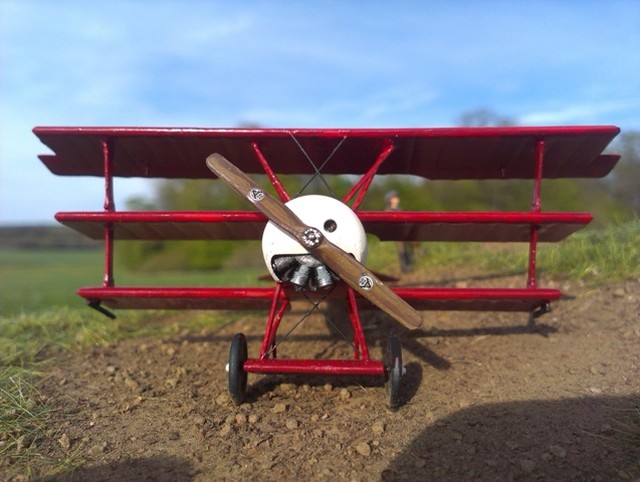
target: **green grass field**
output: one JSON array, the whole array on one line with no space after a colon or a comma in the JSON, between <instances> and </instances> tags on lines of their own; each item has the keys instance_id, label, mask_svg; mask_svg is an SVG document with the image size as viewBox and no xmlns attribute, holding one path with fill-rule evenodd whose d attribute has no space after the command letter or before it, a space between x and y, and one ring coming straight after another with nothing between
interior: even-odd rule
<instances>
[{"instance_id":1,"label":"green grass field","mask_svg":"<svg viewBox=\"0 0 640 482\"><path fill-rule=\"evenodd\" d=\"M83 300L75 293L78 288L86 286L101 286L104 270L102 250L70 250L66 249L36 250L0 249L0 316L8 316L65 306L70 307L83 307ZM247 286L257 284L258 277L267 271L260 268L237 268L226 270L206 271L132 272L116 265L115 276L117 285L156 286L168 285L185 286Z\"/></svg>"},{"instance_id":2,"label":"green grass field","mask_svg":"<svg viewBox=\"0 0 640 482\"><path fill-rule=\"evenodd\" d=\"M538 246L537 259L537 272L554 278L579 279L589 283L597 284L621 280L640 275L640 219L618 225L610 225L604 228L587 228L558 243L542 243ZM487 245L480 243L434 243L427 245L430 258L426 262L432 266L475 266L491 273L512 272L525 272L527 268L528 252L526 245L500 244Z\"/></svg>"},{"instance_id":3,"label":"green grass field","mask_svg":"<svg viewBox=\"0 0 640 482\"><path fill-rule=\"evenodd\" d=\"M80 286L101 286L104 269L102 250L34 250L0 249L0 316L8 316L60 307L82 307L84 302L74 293ZM640 275L640 219L606 228L584 230L558 244L540 245L538 255L538 271L551 276L579 278L594 282L612 281ZM474 266L494 272L525 270L527 265L527 245L518 246L493 244L490 249L481 243L430 243L425 245L426 256L419 260L420 266ZM196 271L133 272L115 265L116 285L149 286L173 285L178 286L250 286L259 283L258 278L267 272L264 267L231 267L219 270ZM378 271L392 271L398 267L393 243L379 243L372 239L367 266Z\"/></svg>"},{"instance_id":4,"label":"green grass field","mask_svg":"<svg viewBox=\"0 0 640 482\"><path fill-rule=\"evenodd\" d=\"M4 316L36 311L57 306L72 306L80 301L75 292L78 287L99 282L101 259L100 251L86 250L12 250L0 250L0 314Z\"/></svg>"}]
</instances>

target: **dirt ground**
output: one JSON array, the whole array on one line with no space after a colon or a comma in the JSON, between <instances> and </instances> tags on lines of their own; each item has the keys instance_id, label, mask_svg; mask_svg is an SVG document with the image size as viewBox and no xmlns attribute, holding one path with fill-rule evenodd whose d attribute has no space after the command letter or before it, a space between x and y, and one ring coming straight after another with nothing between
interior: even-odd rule
<instances>
[{"instance_id":1,"label":"dirt ground","mask_svg":"<svg viewBox=\"0 0 640 482\"><path fill-rule=\"evenodd\" d=\"M234 407L228 398L225 366L232 334L247 333L250 357L258 354L265 318L231 313L235 321L221 328L194 333L184 332L172 339L137 339L66 356L56 365L42 388L49 404L55 408L55 422L39 450L52 459L69 459L79 465L67 480L187 481L236 480L640 480L640 279L597 288L560 283L567 296L531 328L526 314L490 313L433 313L428 316L430 329L415 335L377 317L366 320L366 335L373 358L379 359L390 331L401 338L406 374L402 381L402 408L390 412L383 379L264 376L250 375L249 403ZM351 357L352 349L345 341L331 336L325 324L311 316L278 350L285 357ZM522 282L522 278L494 278L487 283L502 286ZM477 285L476 280L461 278L448 282L457 286Z\"/></svg>"}]
</instances>

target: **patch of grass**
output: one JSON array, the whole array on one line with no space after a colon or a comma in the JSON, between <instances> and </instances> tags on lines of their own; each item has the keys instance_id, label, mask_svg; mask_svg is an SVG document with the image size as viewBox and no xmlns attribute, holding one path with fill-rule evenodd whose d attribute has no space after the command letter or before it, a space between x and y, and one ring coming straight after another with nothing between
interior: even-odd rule
<instances>
[{"instance_id":1,"label":"patch of grass","mask_svg":"<svg viewBox=\"0 0 640 482\"><path fill-rule=\"evenodd\" d=\"M221 324L225 318L224 313L189 312L172 314L161 311L125 311L116 320L111 320L98 313L88 309L73 309L66 307L56 307L48 310L11 316L0 317L0 472L5 472L4 467L26 471L23 475L31 476L33 461L42 459L37 450L38 442L44 438L51 413L37 389L38 382L56 352L76 349L90 345L105 345L116 341L139 336L174 336L186 330L193 331ZM61 462L51 461L51 470L59 470L54 466Z\"/></svg>"},{"instance_id":2,"label":"patch of grass","mask_svg":"<svg viewBox=\"0 0 640 482\"><path fill-rule=\"evenodd\" d=\"M599 229L586 230L547 250L543 250L540 255L543 260L542 269L550 275L562 275L592 281L614 281L640 275L640 219L623 224L613 225Z\"/></svg>"},{"instance_id":3,"label":"patch of grass","mask_svg":"<svg viewBox=\"0 0 640 482\"><path fill-rule=\"evenodd\" d=\"M558 243L539 243L537 257L537 271L556 278L580 279L593 284L622 280L640 276L640 219L622 224L588 229L581 231ZM528 249L526 243L515 244L457 243L424 243L425 255L418 260L418 265L424 268L449 266L453 268L460 267L474 267L494 273L525 273L528 265ZM398 265L394 243L373 242L369 264L374 269L383 271Z\"/></svg>"},{"instance_id":4,"label":"patch of grass","mask_svg":"<svg viewBox=\"0 0 640 482\"><path fill-rule=\"evenodd\" d=\"M0 318L0 464L9 466L14 464L26 468L28 476L31 469L31 463L37 456L37 445L44 436L50 412L33 383L37 383L41 376L40 370L43 364L50 360L50 352L90 343L103 343L112 337L110 333L118 327L114 324L99 322L97 314L93 314L87 310L80 311L67 308L53 308L47 311Z\"/></svg>"},{"instance_id":5,"label":"patch of grass","mask_svg":"<svg viewBox=\"0 0 640 482\"><path fill-rule=\"evenodd\" d=\"M27 377L31 378L33 374L20 369L5 368L0 374L0 460L5 459L10 462L21 461L23 466L30 467L30 461L37 456L37 446L43 435L50 417L50 411L44 404L36 388L24 379Z\"/></svg>"},{"instance_id":6,"label":"patch of grass","mask_svg":"<svg viewBox=\"0 0 640 482\"><path fill-rule=\"evenodd\" d=\"M115 339L125 337L136 330L149 314L144 312L132 312L121 318L114 320L108 320L99 314L87 309L78 310L63 307L35 312L0 318L0 362L3 366L30 367L47 357L47 351L66 350L81 346L95 344L104 344Z\"/></svg>"},{"instance_id":7,"label":"patch of grass","mask_svg":"<svg viewBox=\"0 0 640 482\"><path fill-rule=\"evenodd\" d=\"M54 249L34 250L0 249L0 315L7 315L46 309L57 306L72 306L80 301L75 292L78 287L99 283L102 270L102 250L76 250Z\"/></svg>"},{"instance_id":8,"label":"patch of grass","mask_svg":"<svg viewBox=\"0 0 640 482\"><path fill-rule=\"evenodd\" d=\"M149 310L120 312L118 318L111 320L98 313L88 309L74 309L62 307L44 311L0 318L0 369L9 367L31 369L49 359L52 352L77 349L84 346L97 345L106 345L115 341L141 336L154 334L166 336L173 336L184 330L195 331L220 324L225 318L224 313L186 312L170 314L170 312Z\"/></svg>"},{"instance_id":9,"label":"patch of grass","mask_svg":"<svg viewBox=\"0 0 640 482\"><path fill-rule=\"evenodd\" d=\"M539 245L537 257L537 271L552 277L578 279L595 284L621 280L640 275L640 219L628 223L584 230L558 243ZM493 271L519 267L526 270L528 250L509 247L504 249L481 252L478 263L482 268Z\"/></svg>"}]
</instances>

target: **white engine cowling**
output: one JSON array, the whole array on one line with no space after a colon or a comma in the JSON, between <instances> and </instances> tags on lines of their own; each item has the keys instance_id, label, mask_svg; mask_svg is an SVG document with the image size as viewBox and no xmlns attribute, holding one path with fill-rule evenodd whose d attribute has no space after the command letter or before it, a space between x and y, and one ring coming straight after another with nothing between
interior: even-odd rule
<instances>
[{"instance_id":1,"label":"white engine cowling","mask_svg":"<svg viewBox=\"0 0 640 482\"><path fill-rule=\"evenodd\" d=\"M321 231L326 238L346 252L351 254L360 262L365 262L367 251L367 243L365 230L356 214L345 204L331 197L319 195L306 195L291 200L285 204L307 225ZM265 227L262 238L262 250L265 263L272 277L277 281L281 281L284 269L279 270L277 264L278 260L294 257L300 262L312 268L316 268L321 264L310 256L301 256L309 253L300 244L282 231L270 221Z\"/></svg>"}]
</instances>

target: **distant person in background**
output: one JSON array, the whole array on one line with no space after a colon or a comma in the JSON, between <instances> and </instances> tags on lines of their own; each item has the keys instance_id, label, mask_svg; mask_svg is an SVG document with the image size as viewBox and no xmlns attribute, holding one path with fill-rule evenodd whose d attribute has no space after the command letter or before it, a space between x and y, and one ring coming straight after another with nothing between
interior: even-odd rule
<instances>
[{"instance_id":1,"label":"distant person in background","mask_svg":"<svg viewBox=\"0 0 640 482\"><path fill-rule=\"evenodd\" d=\"M405 241L398 241L396 244L401 270L404 274L413 271L414 259L413 243ZM395 191L390 191L385 195L386 211L401 211L399 194Z\"/></svg>"}]
</instances>

